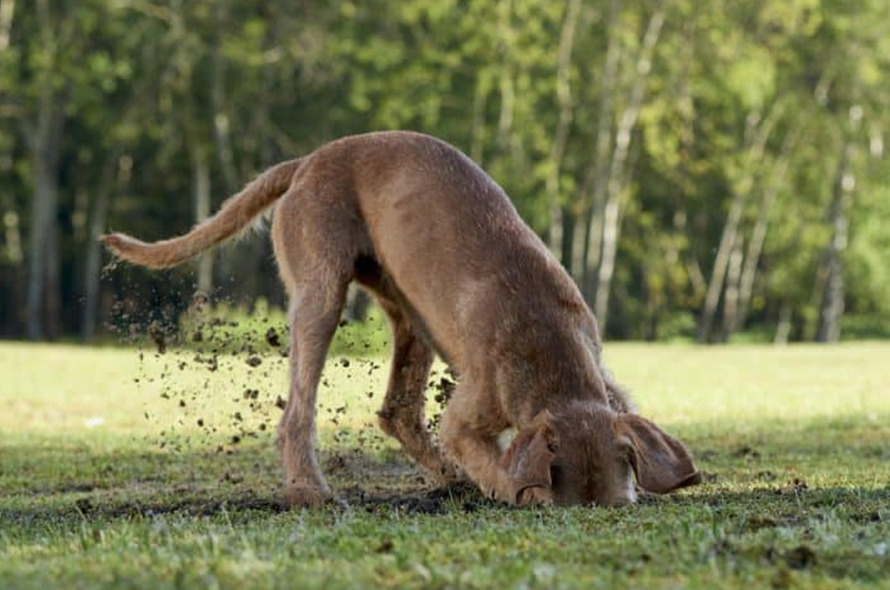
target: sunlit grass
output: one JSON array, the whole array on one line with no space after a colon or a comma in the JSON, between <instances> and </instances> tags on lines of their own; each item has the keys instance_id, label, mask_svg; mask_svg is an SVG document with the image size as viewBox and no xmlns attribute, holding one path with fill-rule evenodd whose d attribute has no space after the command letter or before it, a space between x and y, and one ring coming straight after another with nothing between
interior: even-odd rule
<instances>
[{"instance_id":1,"label":"sunlit grass","mask_svg":"<svg viewBox=\"0 0 890 590\"><path fill-rule=\"evenodd\" d=\"M721 348L608 343L605 357L616 378L632 391L640 411L689 444L706 478L702 486L617 511L591 508L519 510L488 504L470 492L455 492L451 498L429 503L419 473L374 426L388 371L385 360L331 357L320 393L319 422L324 468L352 507L306 512L279 512L280 475L273 436L287 384L287 361L272 347L256 351L261 363L250 367L246 354L220 355L215 367L195 359L197 352L123 349L0 343L0 587L358 587L724 587L887 587L890 568L890 345L881 343L785 347L737 346ZM399 498L419 496L425 503L400 503Z\"/></svg>"}]
</instances>

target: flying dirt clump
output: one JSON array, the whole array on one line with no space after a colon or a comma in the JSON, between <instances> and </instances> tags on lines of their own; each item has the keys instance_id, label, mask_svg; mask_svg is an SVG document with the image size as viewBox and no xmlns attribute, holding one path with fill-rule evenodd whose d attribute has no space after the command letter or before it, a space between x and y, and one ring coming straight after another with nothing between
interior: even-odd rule
<instances>
[{"instance_id":1,"label":"flying dirt clump","mask_svg":"<svg viewBox=\"0 0 890 590\"><path fill-rule=\"evenodd\" d=\"M265 334L265 338L267 343L274 348L281 348L281 343L280 338L277 332L274 327L269 327Z\"/></svg>"},{"instance_id":2,"label":"flying dirt clump","mask_svg":"<svg viewBox=\"0 0 890 590\"><path fill-rule=\"evenodd\" d=\"M279 391L281 375L284 371L282 355L260 351L269 347L281 354L284 328L269 327L268 322L240 322L216 315L206 297L196 297L188 311L179 316L159 315L148 322L136 319L146 315L135 302L115 303L110 324L127 342L138 346L139 369L134 381L141 386L160 388L159 396L162 403L170 403L169 409L157 411L147 403L143 413L146 420L157 422L160 427L156 440L159 447L169 452L191 451L205 447L209 451L230 454L248 438L270 437L270 424L277 420L275 414L283 403L273 393ZM150 342L155 354L149 354L142 347ZM217 309L231 309L230 304L224 304ZM230 398L233 389L242 393Z\"/></svg>"},{"instance_id":3,"label":"flying dirt clump","mask_svg":"<svg viewBox=\"0 0 890 590\"><path fill-rule=\"evenodd\" d=\"M288 403L282 393L282 379L286 375L289 333L285 325L270 326L267 317L236 321L215 315L226 305L212 309L204 300L178 319L158 318L151 322L135 322L140 310L127 308L126 333L131 342L150 347L148 351L139 348L140 374L135 378L143 386L160 387L158 402L165 405L163 412L146 405L145 419L159 423L158 446L168 453L207 452L227 456L257 451L248 440L266 439L264 448L274 449L275 424ZM325 407L322 394L318 412L326 416L333 428L325 454L341 487L354 489L349 501L371 510L394 508L404 512L439 513L454 499L454 492L429 492L427 479L414 465L404 466L404 457L393 449L393 442L381 432L374 417L360 425L347 418L355 409L341 402ZM376 356L364 357L361 353L363 341L347 342L344 350L328 368L343 378L363 382L388 367ZM456 375L433 370L428 384L431 407L429 426L434 432L438 429L441 412L454 390ZM219 482L242 485L255 479L242 473L241 460L221 459ZM385 382L360 388L362 398L384 392ZM473 494L462 500L470 511L483 499ZM336 388L340 382L329 375L322 380L322 388ZM267 471L270 467L260 460L256 469Z\"/></svg>"},{"instance_id":4,"label":"flying dirt clump","mask_svg":"<svg viewBox=\"0 0 890 590\"><path fill-rule=\"evenodd\" d=\"M164 354L167 348L165 332L158 321L152 321L148 328L148 332L149 336L156 346L158 354Z\"/></svg>"}]
</instances>

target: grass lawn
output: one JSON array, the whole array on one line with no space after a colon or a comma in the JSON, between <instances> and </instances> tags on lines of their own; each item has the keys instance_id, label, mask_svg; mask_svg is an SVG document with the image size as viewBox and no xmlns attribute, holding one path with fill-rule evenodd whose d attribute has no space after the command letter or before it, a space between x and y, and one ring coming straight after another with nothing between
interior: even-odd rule
<instances>
[{"instance_id":1,"label":"grass lawn","mask_svg":"<svg viewBox=\"0 0 890 590\"><path fill-rule=\"evenodd\" d=\"M704 485L622 509L579 508L515 509L488 502L472 489L431 490L393 443L379 434L372 419L386 380L385 361L331 357L320 396L320 430L324 469L348 506L311 511L283 511L279 505L280 473L273 439L286 379L284 358L268 347L233 355L146 351L0 343L0 588L338 588L342 587L417 588L890 588L890 343L855 343L832 346L698 348L690 346L607 344L606 358L617 379L632 390L641 412L688 444L705 476Z\"/></svg>"}]
</instances>

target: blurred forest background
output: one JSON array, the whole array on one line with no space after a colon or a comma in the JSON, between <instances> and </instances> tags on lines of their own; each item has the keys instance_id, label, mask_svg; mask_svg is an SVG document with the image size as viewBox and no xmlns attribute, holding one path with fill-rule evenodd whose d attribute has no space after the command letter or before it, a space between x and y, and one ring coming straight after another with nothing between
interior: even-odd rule
<instances>
[{"instance_id":1,"label":"blurred forest background","mask_svg":"<svg viewBox=\"0 0 890 590\"><path fill-rule=\"evenodd\" d=\"M405 127L433 134L454 144L483 166L510 194L524 218L548 242L580 287L610 338L788 341L890 336L890 168L886 144L890 118L890 7L888 0L367 0L0 0L0 337L34 339L97 338L116 309L171 318L187 307L196 287L243 305L284 302L267 239L257 236L187 268L160 273L124 268L102 275L107 259L95 239L110 228L152 240L185 231L266 166L310 151L330 138L373 130Z\"/></svg>"}]
</instances>

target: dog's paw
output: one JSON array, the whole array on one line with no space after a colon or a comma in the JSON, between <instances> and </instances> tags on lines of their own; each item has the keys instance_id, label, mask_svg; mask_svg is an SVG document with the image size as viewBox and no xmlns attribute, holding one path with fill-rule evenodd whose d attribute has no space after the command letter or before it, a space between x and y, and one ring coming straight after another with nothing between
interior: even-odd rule
<instances>
[{"instance_id":1,"label":"dog's paw","mask_svg":"<svg viewBox=\"0 0 890 590\"><path fill-rule=\"evenodd\" d=\"M285 505L289 508L314 508L322 506L329 503L334 503L338 501L329 487L325 487L290 486L285 489L284 498Z\"/></svg>"}]
</instances>

